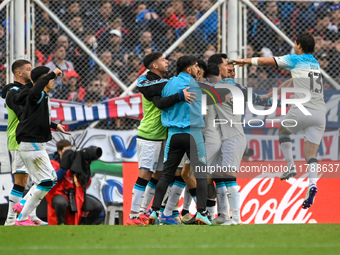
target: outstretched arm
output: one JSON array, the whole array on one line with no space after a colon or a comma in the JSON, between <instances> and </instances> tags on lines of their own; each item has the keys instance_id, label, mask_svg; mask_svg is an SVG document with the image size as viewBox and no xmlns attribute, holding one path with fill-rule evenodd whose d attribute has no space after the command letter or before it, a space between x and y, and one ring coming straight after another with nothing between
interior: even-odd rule
<instances>
[{"instance_id":1,"label":"outstretched arm","mask_svg":"<svg viewBox=\"0 0 340 255\"><path fill-rule=\"evenodd\" d=\"M231 61L236 65L243 66L247 64L250 64L258 66L276 66L277 64L274 58L270 57L259 57L257 58L237 59L232 59Z\"/></svg>"}]
</instances>

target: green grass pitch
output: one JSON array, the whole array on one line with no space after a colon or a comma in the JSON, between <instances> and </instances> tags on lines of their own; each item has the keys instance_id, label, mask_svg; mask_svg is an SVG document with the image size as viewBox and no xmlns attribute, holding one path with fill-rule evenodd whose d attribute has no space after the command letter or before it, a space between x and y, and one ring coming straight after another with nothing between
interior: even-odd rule
<instances>
[{"instance_id":1,"label":"green grass pitch","mask_svg":"<svg viewBox=\"0 0 340 255\"><path fill-rule=\"evenodd\" d=\"M0 226L0 254L17 255L33 254L38 255L49 255L56 254L60 255L75 254L90 255L113 254L171 254L175 255L184 254L240 254L244 255L251 254L268 254L277 255L282 254L286 255L305 254L311 255L318 254L340 254L340 224L293 224L277 225L262 225L222 226L106 226L102 225L96 226L74 226L6 227Z\"/></svg>"}]
</instances>

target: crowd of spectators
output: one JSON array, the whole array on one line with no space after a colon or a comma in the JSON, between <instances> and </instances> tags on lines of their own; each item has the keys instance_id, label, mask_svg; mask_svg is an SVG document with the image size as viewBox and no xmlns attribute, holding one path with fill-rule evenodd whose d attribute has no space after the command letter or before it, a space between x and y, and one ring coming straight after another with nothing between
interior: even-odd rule
<instances>
[{"instance_id":1,"label":"crowd of spectators","mask_svg":"<svg viewBox=\"0 0 340 255\"><path fill-rule=\"evenodd\" d=\"M201 17L211 8L216 0L154 0L150 1L108 0L43 0L42 2L66 24L67 26L127 87L146 69L141 64L144 56L153 51L164 52L180 37ZM123 92L120 88L108 74L86 53L43 11L37 7L35 11L36 42L35 46L36 60L37 65L45 65L53 69L58 66L63 72L63 77L57 78L55 82L54 98L86 103L90 95L97 100L104 100L119 96ZM316 40L316 50L315 55L322 67L334 78L338 78L340 74L339 68L335 68L340 55L340 6L340 2L280 1L252 1L266 16L290 38L294 39L296 35L311 30ZM219 49L219 24L222 20L218 12L215 11L168 56L169 64L169 76L176 75L176 59L185 54L195 54L205 61ZM292 48L252 11L248 8L247 19L247 57L260 56L276 56L292 53ZM266 89L272 85L271 79L281 82L289 77L289 72L256 67L252 67L248 70L250 80L256 89ZM6 20L0 26L0 64L5 63L5 30ZM101 90L92 90L92 86L99 86ZM4 69L1 65L0 70L0 80Z\"/></svg>"}]
</instances>

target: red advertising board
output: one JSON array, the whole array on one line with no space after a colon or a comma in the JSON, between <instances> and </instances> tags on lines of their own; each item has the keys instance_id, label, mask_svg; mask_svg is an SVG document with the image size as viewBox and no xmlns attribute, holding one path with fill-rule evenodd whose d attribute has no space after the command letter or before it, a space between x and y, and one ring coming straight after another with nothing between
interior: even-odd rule
<instances>
[{"instance_id":1,"label":"red advertising board","mask_svg":"<svg viewBox=\"0 0 340 255\"><path fill-rule=\"evenodd\" d=\"M317 184L318 192L314 203L312 207L306 210L302 209L301 205L306 193L308 185L308 173L304 162L295 162L298 173L296 177L292 178L288 181L281 181L278 177L282 174L278 171L281 165L286 165L283 161L242 162L241 166L244 166L243 171L239 173L237 184L240 186L241 202L241 215L242 221L246 224L285 223L340 223L340 177L339 179L340 171L339 161L320 161L319 179ZM131 204L132 189L138 176L138 163L123 163L124 210L124 224L129 215ZM178 206L182 206L182 198ZM333 172L329 173L331 167ZM271 171L267 170L271 167ZM257 166L258 171L255 170Z\"/></svg>"}]
</instances>

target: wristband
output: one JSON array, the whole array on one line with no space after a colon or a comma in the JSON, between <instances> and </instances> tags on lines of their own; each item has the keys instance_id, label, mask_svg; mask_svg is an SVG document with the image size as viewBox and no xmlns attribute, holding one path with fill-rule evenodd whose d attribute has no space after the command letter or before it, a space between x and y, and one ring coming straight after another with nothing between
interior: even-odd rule
<instances>
[{"instance_id":1,"label":"wristband","mask_svg":"<svg viewBox=\"0 0 340 255\"><path fill-rule=\"evenodd\" d=\"M251 61L252 65L258 66L258 59L260 58L256 57L255 58L251 58Z\"/></svg>"}]
</instances>

